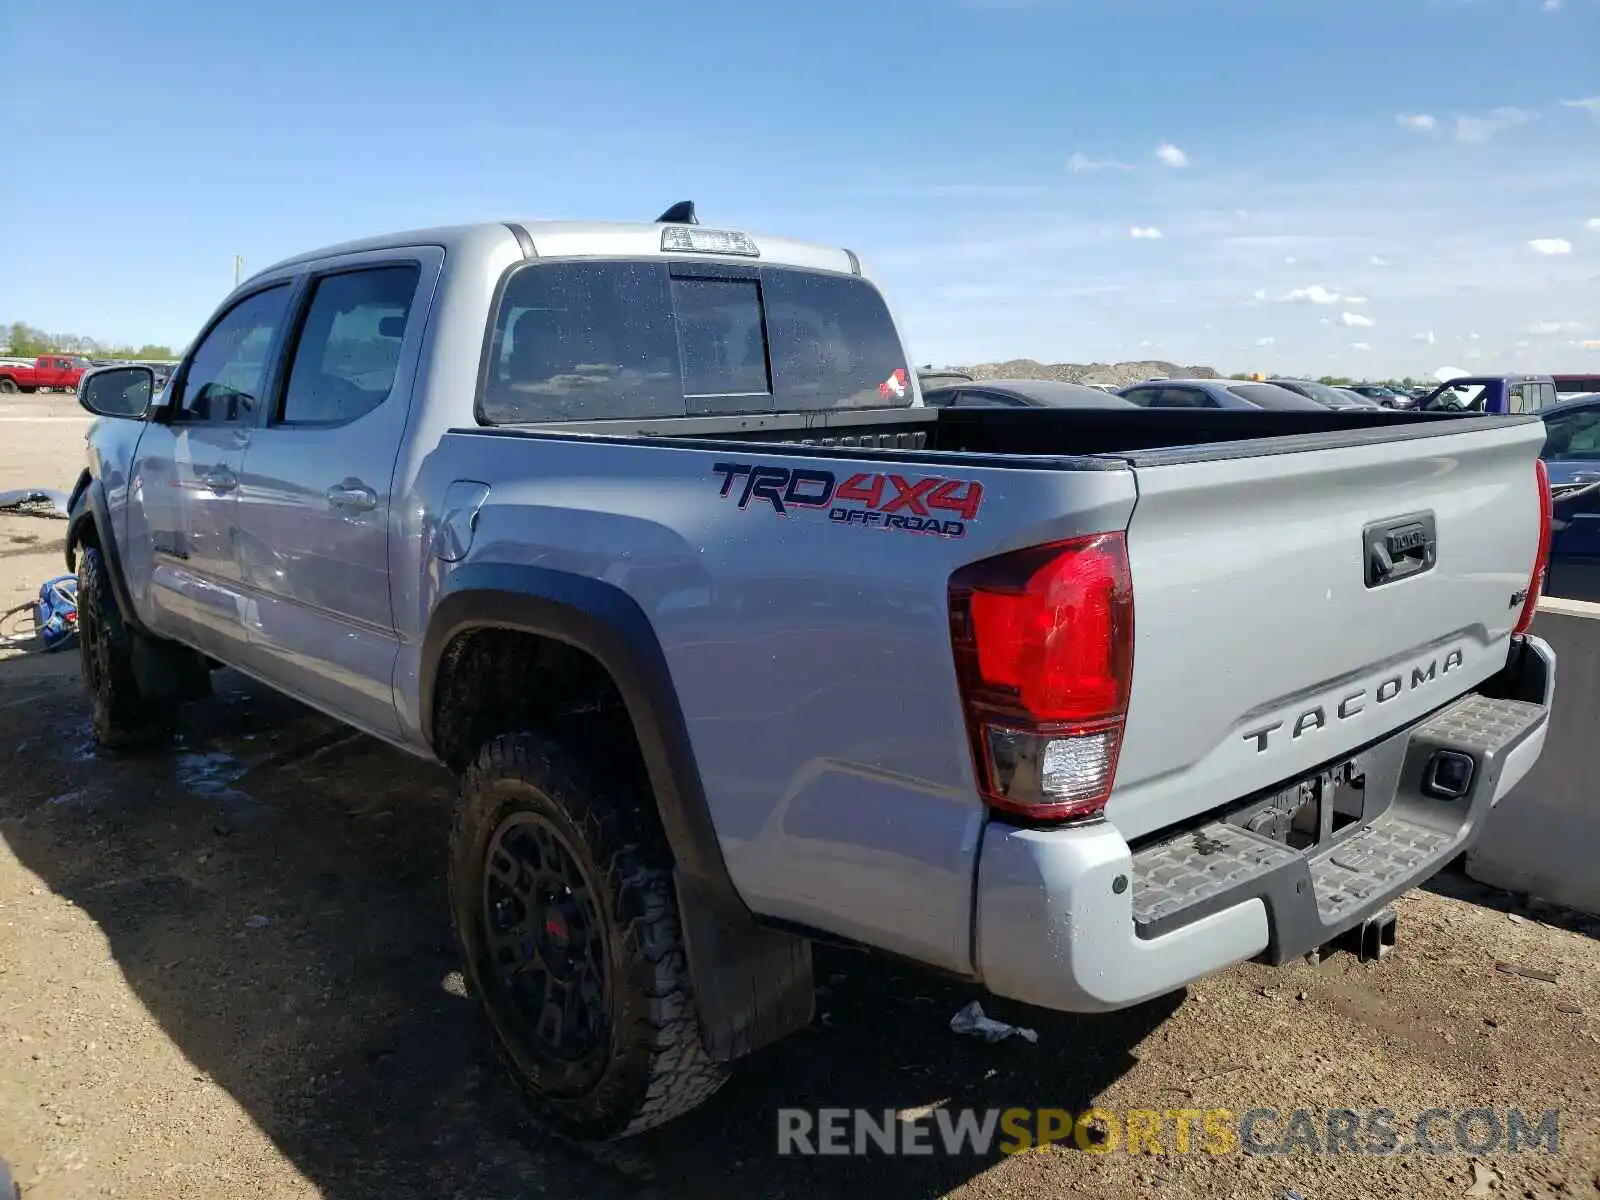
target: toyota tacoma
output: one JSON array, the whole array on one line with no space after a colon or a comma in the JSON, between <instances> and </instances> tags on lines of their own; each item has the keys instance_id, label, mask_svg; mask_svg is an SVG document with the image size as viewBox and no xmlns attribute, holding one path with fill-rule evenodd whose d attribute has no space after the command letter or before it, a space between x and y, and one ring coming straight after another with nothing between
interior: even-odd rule
<instances>
[{"instance_id":1,"label":"toyota tacoma","mask_svg":"<svg viewBox=\"0 0 1600 1200\"><path fill-rule=\"evenodd\" d=\"M1373 412L928 407L890 307L866 263L850 250L700 225L685 203L647 224L491 223L370 238L289 258L244 282L214 312L163 388L143 365L103 367L84 379L88 465L72 496L67 561L77 572L82 664L98 739L117 748L154 744L224 665L459 775L447 896L468 981L509 1070L551 1126L583 1141L620 1137L664 1122L710 1096L735 1060L813 1020L812 943L830 939L914 959L1017 1002L1080 1013L1131 1006L1248 959L1280 963L1357 936L1380 948L1394 935L1388 903L1459 856L1542 750L1554 685L1553 653L1531 632L1551 520L1538 419Z\"/></svg>"}]
</instances>

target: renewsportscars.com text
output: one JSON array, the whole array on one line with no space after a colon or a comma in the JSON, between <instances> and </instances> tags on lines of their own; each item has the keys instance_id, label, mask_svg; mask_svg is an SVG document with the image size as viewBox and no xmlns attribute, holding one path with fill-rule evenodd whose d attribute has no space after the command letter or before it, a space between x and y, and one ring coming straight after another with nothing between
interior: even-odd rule
<instances>
[{"instance_id":1,"label":"renewsportscars.com text","mask_svg":"<svg viewBox=\"0 0 1600 1200\"><path fill-rule=\"evenodd\" d=\"M1014 1154L1058 1144L1097 1154L1228 1154L1431 1155L1540 1151L1553 1154L1559 1151L1559 1110L1530 1112L1519 1108L1426 1109L1406 1121L1392 1108L1277 1109L1265 1107L1238 1112L1223 1108L1136 1109L939 1109L911 1118L897 1110L783 1109L778 1110L778 1155L967 1155Z\"/></svg>"}]
</instances>

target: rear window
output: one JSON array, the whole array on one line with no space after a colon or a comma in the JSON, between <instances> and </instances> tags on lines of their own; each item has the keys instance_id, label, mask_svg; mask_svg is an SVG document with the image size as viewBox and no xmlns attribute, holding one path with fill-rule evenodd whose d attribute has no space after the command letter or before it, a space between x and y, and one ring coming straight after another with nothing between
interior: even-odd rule
<instances>
[{"instance_id":1,"label":"rear window","mask_svg":"<svg viewBox=\"0 0 1600 1200\"><path fill-rule=\"evenodd\" d=\"M507 281L495 320L485 365L479 419L490 424L905 406L910 400L909 369L887 308L877 290L860 278L788 268L608 261L527 264Z\"/></svg>"},{"instance_id":2,"label":"rear window","mask_svg":"<svg viewBox=\"0 0 1600 1200\"><path fill-rule=\"evenodd\" d=\"M1319 409L1323 407L1314 401L1283 388L1268 384L1242 383L1229 386L1229 391L1264 409L1287 410Z\"/></svg>"}]
</instances>

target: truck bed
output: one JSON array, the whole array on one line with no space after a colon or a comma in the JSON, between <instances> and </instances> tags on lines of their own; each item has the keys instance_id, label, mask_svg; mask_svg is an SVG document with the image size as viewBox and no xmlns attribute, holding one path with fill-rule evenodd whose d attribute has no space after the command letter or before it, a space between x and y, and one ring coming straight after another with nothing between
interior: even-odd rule
<instances>
[{"instance_id":1,"label":"truck bed","mask_svg":"<svg viewBox=\"0 0 1600 1200\"><path fill-rule=\"evenodd\" d=\"M493 427L496 434L560 434L576 437L621 437L642 442L688 439L703 443L793 445L847 452L935 452L943 455L1029 457L1028 467L1086 470L1098 467L1085 459L1108 454L1122 460L1111 467L1150 465L1257 455L1261 439L1273 439L1272 454L1459 433L1459 422L1525 423L1538 420L1534 416L1489 418L1469 413L1433 413L1383 409L1334 411L1270 410L925 408L674 418L646 422L592 421Z\"/></svg>"}]
</instances>

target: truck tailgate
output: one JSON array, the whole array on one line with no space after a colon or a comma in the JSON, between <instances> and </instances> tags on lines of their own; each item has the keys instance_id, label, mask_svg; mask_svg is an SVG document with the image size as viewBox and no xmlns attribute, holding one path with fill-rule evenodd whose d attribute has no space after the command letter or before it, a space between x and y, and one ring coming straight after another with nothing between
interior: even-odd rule
<instances>
[{"instance_id":1,"label":"truck tailgate","mask_svg":"<svg viewBox=\"0 0 1600 1200\"><path fill-rule=\"evenodd\" d=\"M1543 437L1543 423L1487 420L1460 425L1463 431L1321 447L1293 438L1282 453L1263 441L1133 457L1139 495L1127 534L1134 598L1133 685L1116 786L1105 814L1125 837L1135 838L1310 773L1446 703L1502 668L1537 552L1540 507L1534 465ZM1373 564L1376 541L1396 564L1386 577Z\"/></svg>"}]
</instances>

